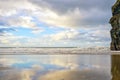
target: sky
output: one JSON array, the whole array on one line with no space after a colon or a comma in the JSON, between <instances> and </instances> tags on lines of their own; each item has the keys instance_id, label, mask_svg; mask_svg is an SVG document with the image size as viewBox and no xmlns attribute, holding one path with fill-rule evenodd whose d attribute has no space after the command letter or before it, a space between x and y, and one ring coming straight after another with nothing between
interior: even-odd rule
<instances>
[{"instance_id":1,"label":"sky","mask_svg":"<svg viewBox=\"0 0 120 80\"><path fill-rule=\"evenodd\" d=\"M114 4L116 0L66 0L0 0L0 47L101 47L101 46L105 47L109 47L111 39L110 36L110 32L111 26L109 23L109 19L110 19L112 15L111 10L112 5Z\"/></svg>"}]
</instances>

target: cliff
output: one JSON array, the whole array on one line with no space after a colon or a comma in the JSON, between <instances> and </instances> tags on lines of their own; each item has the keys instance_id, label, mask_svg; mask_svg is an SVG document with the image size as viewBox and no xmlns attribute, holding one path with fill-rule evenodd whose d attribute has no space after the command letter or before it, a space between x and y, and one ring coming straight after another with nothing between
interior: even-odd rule
<instances>
[{"instance_id":1,"label":"cliff","mask_svg":"<svg viewBox=\"0 0 120 80\"><path fill-rule=\"evenodd\" d=\"M111 41L112 39L111 43L111 47L110 45L111 50L120 50L120 0L116 0L118 1L113 5L112 10L112 15L113 15L111 19L110 18L110 23L112 27L111 32L110 30L111 36Z\"/></svg>"}]
</instances>

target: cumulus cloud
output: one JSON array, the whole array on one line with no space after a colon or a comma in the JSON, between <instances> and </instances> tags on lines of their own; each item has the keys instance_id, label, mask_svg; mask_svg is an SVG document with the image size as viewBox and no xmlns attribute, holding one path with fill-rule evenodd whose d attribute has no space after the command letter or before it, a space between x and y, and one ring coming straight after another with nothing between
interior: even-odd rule
<instances>
[{"instance_id":1,"label":"cumulus cloud","mask_svg":"<svg viewBox=\"0 0 120 80\"><path fill-rule=\"evenodd\" d=\"M18 1L14 0L0 0L0 15L3 16L10 16L18 14L20 11L28 10L29 11L34 10L36 9L35 5L34 7L31 6L34 6L30 3L29 2L28 0L16 0Z\"/></svg>"},{"instance_id":2,"label":"cumulus cloud","mask_svg":"<svg viewBox=\"0 0 120 80\"><path fill-rule=\"evenodd\" d=\"M54 40L69 40L73 38L77 35L79 34L79 32L75 30L65 30L67 31L62 31L56 34L51 35L50 37Z\"/></svg>"},{"instance_id":3,"label":"cumulus cloud","mask_svg":"<svg viewBox=\"0 0 120 80\"><path fill-rule=\"evenodd\" d=\"M57 11L62 13L61 14L68 11L69 10L75 9L76 7L79 8L86 10L88 10L88 9L97 7L99 9L103 9L103 10L107 8L107 10L109 6L110 7L113 2L116 2L114 1L110 1L108 2L107 0L103 1L101 0L102 1L94 0L90 0L90 3L89 1L75 0L68 0L64 1L58 0L60 1L56 0L51 0L53 1L45 0L30 0L31 2L36 4L42 7L47 7L45 8L51 7L49 8Z\"/></svg>"},{"instance_id":4,"label":"cumulus cloud","mask_svg":"<svg viewBox=\"0 0 120 80\"><path fill-rule=\"evenodd\" d=\"M9 32L16 31L15 29L7 27L0 26L0 43L6 43L4 44L9 43L9 40L7 38L8 36L12 36L13 35Z\"/></svg>"},{"instance_id":5,"label":"cumulus cloud","mask_svg":"<svg viewBox=\"0 0 120 80\"><path fill-rule=\"evenodd\" d=\"M48 26L47 27L60 28L64 28L66 30L62 31L58 31L58 33L54 34L45 34L49 36L45 38L41 36L40 37L42 38L37 38L38 41L40 39L39 43L40 43L44 42L45 44L42 45L46 45L46 43L48 43L51 45L51 41L53 40L57 43L57 41L60 41L59 44L64 43L72 44L74 41L75 39L78 43L82 42L87 45L89 45L86 43L91 43L92 41L92 46L95 42L96 44L98 43L102 44L104 43L108 44L110 40L110 36L108 32L109 32L110 29L104 27L110 27L110 25L108 25L109 20L111 16L111 7L115 1L116 0L91 0L89 1L77 0L34 0L0 0L0 27L5 27L7 26L9 28L5 29L1 28L0 31L0 35L6 35L6 31L7 33L10 31L14 31L15 28L20 28L20 27L24 28L31 29L31 33L35 34L39 34L40 32L44 32L46 28L45 27L47 26L40 25L40 23L41 23ZM2 38L2 40L0 40L1 43L9 43L13 40L9 40L4 38L4 42ZM17 41L13 41L17 42L12 45L21 45L21 42L16 38ZM66 41L66 43L65 40L68 40L72 42L70 42ZM31 41L31 39L30 40L27 39L26 41ZM34 41L32 41L32 43L37 43ZM43 41L44 38L46 42ZM36 45L35 44L31 44L32 45ZM34 39L32 39L32 40L36 40ZM28 43L29 46L30 44Z\"/></svg>"},{"instance_id":6,"label":"cumulus cloud","mask_svg":"<svg viewBox=\"0 0 120 80\"><path fill-rule=\"evenodd\" d=\"M16 28L16 26L21 27L32 28L37 27L33 21L32 23L32 18L31 17L21 16L17 18L15 17L13 18L8 20L8 24L11 26L15 26Z\"/></svg>"},{"instance_id":7,"label":"cumulus cloud","mask_svg":"<svg viewBox=\"0 0 120 80\"><path fill-rule=\"evenodd\" d=\"M51 1L47 0L29 0L33 3L38 5L39 7L44 9L44 13L46 9L46 12L49 12L47 16L45 17L50 17L46 19L48 20L44 20L49 24L52 24L53 26L53 24L58 26L73 27L82 27L84 25L93 25L91 24L95 25L104 24L108 23L109 17L111 16L110 11L111 5L116 1L112 1L112 0L108 2L107 0L104 1L100 0L102 1L96 0L87 1L77 0L71 0L67 1L69 0L64 1L58 0L60 1L54 0ZM49 14L50 13L52 14ZM56 22L58 23L55 23Z\"/></svg>"},{"instance_id":8,"label":"cumulus cloud","mask_svg":"<svg viewBox=\"0 0 120 80\"><path fill-rule=\"evenodd\" d=\"M83 28L79 30L72 29L59 32L55 34L49 35L48 37L52 38L53 42L54 41L60 42L59 41L65 42L69 44L72 44L68 42L71 41L72 43L76 42L80 42L79 43L86 46L87 45L89 45L89 42L92 47L93 45L91 44L98 44L100 47L101 45L100 44L107 44L105 45L109 44L110 38L110 34L108 30L111 30L109 29L108 28L109 25L103 25L99 26L95 28L92 28L88 29L90 28L85 29L87 28ZM102 30L102 26L106 26L107 27L103 29L105 30ZM82 44L81 42L85 43L87 44ZM75 45L77 45L76 43Z\"/></svg>"},{"instance_id":9,"label":"cumulus cloud","mask_svg":"<svg viewBox=\"0 0 120 80\"><path fill-rule=\"evenodd\" d=\"M0 9L1 7L1 14L4 15L6 15L2 12L8 13L11 12L18 13L23 10L24 13L25 11L27 15L31 15L34 14L33 16L37 17L41 21L47 24L55 26L64 27L83 27L85 25L96 25L109 23L108 22L110 15L111 17L110 10L111 5L115 2L111 0L111 1L108 2L107 0L104 1L102 0L101 1L97 0L86 1L78 0L69 0L71 1L65 0L67 1L55 0L50 1L48 0L17 0L19 1L11 0L4 0L6 1L1 0L0 2L1 4ZM14 10L16 11L12 11L13 10ZM14 3L16 4L13 4ZM7 6L4 6L5 5ZM21 6L22 5L24 6Z\"/></svg>"},{"instance_id":10,"label":"cumulus cloud","mask_svg":"<svg viewBox=\"0 0 120 80\"><path fill-rule=\"evenodd\" d=\"M18 1L12 0L0 0L0 18L1 16L0 20L0 22L1 20L0 25L4 27L7 26L10 28L18 27L18 28L20 27L34 29L33 31L35 34L35 29L36 29L40 28L38 27L36 22L33 20L32 16L27 13L30 13L36 11L36 8L38 7L35 6L27 0L16 0ZM36 33L39 32L40 32L40 30L38 31L37 29Z\"/></svg>"},{"instance_id":11,"label":"cumulus cloud","mask_svg":"<svg viewBox=\"0 0 120 80\"><path fill-rule=\"evenodd\" d=\"M24 43L21 42L24 42L20 40L27 39L27 37L23 36L16 36L10 33L11 32L5 32L7 33L2 33L3 36L0 36L0 43L2 47L9 46L20 46Z\"/></svg>"},{"instance_id":12,"label":"cumulus cloud","mask_svg":"<svg viewBox=\"0 0 120 80\"><path fill-rule=\"evenodd\" d=\"M15 31L15 29L6 27L0 27L0 36L4 36L9 34L10 33L6 33L10 31Z\"/></svg>"},{"instance_id":13,"label":"cumulus cloud","mask_svg":"<svg viewBox=\"0 0 120 80\"><path fill-rule=\"evenodd\" d=\"M45 31L44 30L43 28L39 28L37 27L32 29L32 33L37 34Z\"/></svg>"},{"instance_id":14,"label":"cumulus cloud","mask_svg":"<svg viewBox=\"0 0 120 80\"><path fill-rule=\"evenodd\" d=\"M87 29L81 29L85 31L73 30L67 30L58 32L55 34L51 34L39 37L33 38L28 37L24 36L17 36L10 34L6 34L6 38L4 33L4 36L1 36L0 41L0 42L5 44L5 43L10 45L12 46L22 46L22 44L25 44L25 46L35 46L39 44L39 46L45 46L43 45L51 46L55 46L55 44L60 44L64 46L65 45L78 45L82 44L80 45L85 45L85 46L89 44L87 43L96 44L96 42L100 43L101 44L109 44L110 39L110 35L108 31L107 32L107 28L106 30L97 29L99 30L92 29L88 30L90 29L85 30ZM32 33L37 34L37 33L41 32L41 28L39 32L39 28L38 30L37 28L38 32L36 33L36 31ZM91 45L89 46L93 46L95 45ZM83 44L81 43L82 41L83 43ZM77 42L79 43L76 43ZM12 45L11 44L12 42ZM85 43L87 44L84 44Z\"/></svg>"}]
</instances>

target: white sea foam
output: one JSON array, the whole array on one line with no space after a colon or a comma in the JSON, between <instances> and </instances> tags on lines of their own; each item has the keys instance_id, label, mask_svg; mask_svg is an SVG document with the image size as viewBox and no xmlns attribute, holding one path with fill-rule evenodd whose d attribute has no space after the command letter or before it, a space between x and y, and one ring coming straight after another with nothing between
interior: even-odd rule
<instances>
[{"instance_id":1,"label":"white sea foam","mask_svg":"<svg viewBox=\"0 0 120 80\"><path fill-rule=\"evenodd\" d=\"M100 47L98 48L0 48L0 54L110 54L111 52L109 48L105 47Z\"/></svg>"}]
</instances>

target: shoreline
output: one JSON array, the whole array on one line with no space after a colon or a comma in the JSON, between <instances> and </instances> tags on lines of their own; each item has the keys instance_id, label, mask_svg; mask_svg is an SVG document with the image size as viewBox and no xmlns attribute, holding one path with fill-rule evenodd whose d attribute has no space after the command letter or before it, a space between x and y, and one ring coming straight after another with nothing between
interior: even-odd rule
<instances>
[{"instance_id":1,"label":"shoreline","mask_svg":"<svg viewBox=\"0 0 120 80\"><path fill-rule=\"evenodd\" d=\"M109 55L116 54L120 54L120 51L112 51L108 48L0 48L0 55Z\"/></svg>"}]
</instances>

